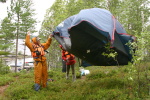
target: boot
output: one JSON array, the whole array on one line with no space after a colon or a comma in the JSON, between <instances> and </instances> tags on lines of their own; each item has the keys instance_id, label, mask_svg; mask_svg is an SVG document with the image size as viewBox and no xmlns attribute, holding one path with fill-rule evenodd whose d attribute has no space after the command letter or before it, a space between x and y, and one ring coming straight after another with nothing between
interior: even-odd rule
<instances>
[{"instance_id":1,"label":"boot","mask_svg":"<svg viewBox=\"0 0 150 100\"><path fill-rule=\"evenodd\" d=\"M40 89L40 85L36 83L34 86L34 90L37 91Z\"/></svg>"},{"instance_id":2,"label":"boot","mask_svg":"<svg viewBox=\"0 0 150 100\"><path fill-rule=\"evenodd\" d=\"M66 75L66 79L69 80L69 75Z\"/></svg>"}]
</instances>

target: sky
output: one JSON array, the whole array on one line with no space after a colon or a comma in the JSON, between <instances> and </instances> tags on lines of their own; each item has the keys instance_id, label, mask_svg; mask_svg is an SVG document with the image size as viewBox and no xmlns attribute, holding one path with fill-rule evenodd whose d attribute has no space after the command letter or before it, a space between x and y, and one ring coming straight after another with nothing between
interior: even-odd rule
<instances>
[{"instance_id":1,"label":"sky","mask_svg":"<svg viewBox=\"0 0 150 100\"><path fill-rule=\"evenodd\" d=\"M33 8L33 9L37 10L35 11L36 15L33 17L37 18L38 23L37 24L36 29L39 31L41 27L42 22L46 13L46 10L52 6L52 4L56 1L54 0L32 0L34 5ZM10 5L10 1L12 0L7 0L7 2L5 3L0 3L0 21L6 17L7 15L7 7L11 6ZM38 35L36 32L34 35Z\"/></svg>"}]
</instances>

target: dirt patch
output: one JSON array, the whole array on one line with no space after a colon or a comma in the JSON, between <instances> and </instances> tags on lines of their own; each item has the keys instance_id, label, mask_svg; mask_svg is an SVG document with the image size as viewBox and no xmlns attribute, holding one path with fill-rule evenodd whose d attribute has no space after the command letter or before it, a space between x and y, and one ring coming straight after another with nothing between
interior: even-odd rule
<instances>
[{"instance_id":1,"label":"dirt patch","mask_svg":"<svg viewBox=\"0 0 150 100\"><path fill-rule=\"evenodd\" d=\"M9 85L4 85L6 86L0 86L0 95L2 95L5 90Z\"/></svg>"},{"instance_id":2,"label":"dirt patch","mask_svg":"<svg viewBox=\"0 0 150 100\"><path fill-rule=\"evenodd\" d=\"M81 76L81 80L85 80L86 78L86 76Z\"/></svg>"},{"instance_id":3,"label":"dirt patch","mask_svg":"<svg viewBox=\"0 0 150 100\"><path fill-rule=\"evenodd\" d=\"M3 93L9 85L10 84L7 84L3 86L0 86L0 95L3 95ZM20 77L16 76L16 78L15 76L16 80Z\"/></svg>"}]
</instances>

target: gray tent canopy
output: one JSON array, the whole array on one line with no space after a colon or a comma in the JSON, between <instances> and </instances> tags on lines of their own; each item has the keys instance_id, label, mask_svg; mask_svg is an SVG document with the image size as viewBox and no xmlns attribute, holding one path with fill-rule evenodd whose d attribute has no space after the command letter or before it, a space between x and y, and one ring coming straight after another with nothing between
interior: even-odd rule
<instances>
[{"instance_id":1,"label":"gray tent canopy","mask_svg":"<svg viewBox=\"0 0 150 100\"><path fill-rule=\"evenodd\" d=\"M59 24L56 28L53 33L55 39L68 51L78 57L88 62L93 65L103 66L118 65L127 65L130 60L131 62L132 56L129 51L130 51L130 47L126 45L126 43L134 41L134 37L126 33L126 32L122 26L108 10L97 8L90 8L92 9L87 9L81 10L78 14L71 16ZM106 48L106 44L110 44L110 48L117 52L119 54L116 56L116 60L113 59L115 58L108 57L103 55L104 51L106 53L110 53Z\"/></svg>"}]
</instances>

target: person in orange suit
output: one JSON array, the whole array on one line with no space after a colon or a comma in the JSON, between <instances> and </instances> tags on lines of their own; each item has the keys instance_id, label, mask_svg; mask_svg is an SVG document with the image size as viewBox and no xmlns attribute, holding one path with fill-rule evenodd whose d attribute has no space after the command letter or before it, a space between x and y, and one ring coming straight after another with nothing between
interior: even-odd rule
<instances>
[{"instance_id":1,"label":"person in orange suit","mask_svg":"<svg viewBox=\"0 0 150 100\"><path fill-rule=\"evenodd\" d=\"M52 35L49 35L49 37L46 43L40 43L40 39L41 38L37 37L32 38L32 42L30 42L30 32L28 32L26 36L25 43L26 45L30 50L32 54L32 56L34 60L34 75L35 79L34 79L35 81L34 88L37 92L39 90L41 86L44 88L47 86L48 73L47 70L47 64L46 60L45 53L44 51L48 49L51 43L52 39Z\"/></svg>"}]
</instances>

